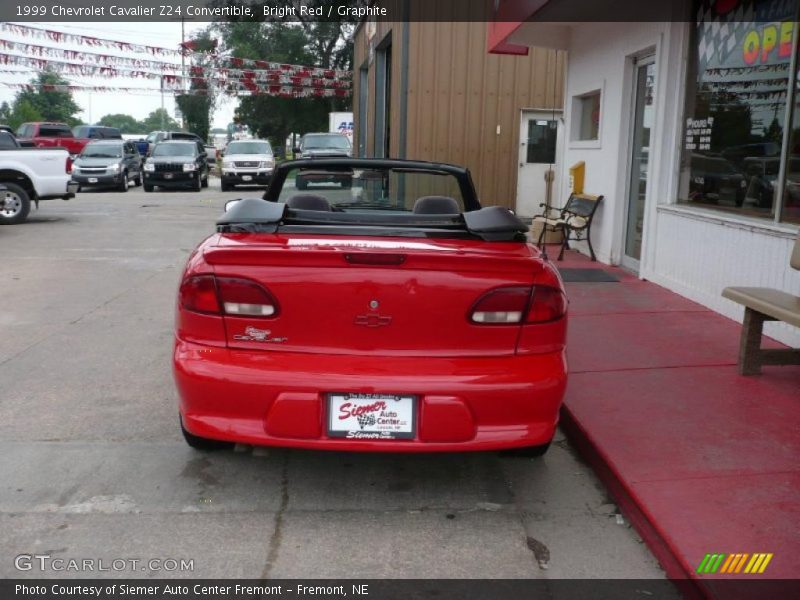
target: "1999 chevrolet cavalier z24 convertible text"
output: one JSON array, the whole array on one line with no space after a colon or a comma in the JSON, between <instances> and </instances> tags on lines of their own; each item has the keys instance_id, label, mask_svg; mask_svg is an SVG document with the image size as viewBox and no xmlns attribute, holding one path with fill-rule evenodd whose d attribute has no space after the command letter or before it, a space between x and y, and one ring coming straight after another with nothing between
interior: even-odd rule
<instances>
[{"instance_id":1,"label":"1999 chevrolet cavalier z24 convertible text","mask_svg":"<svg viewBox=\"0 0 800 600\"><path fill-rule=\"evenodd\" d=\"M219 220L217 231L193 251L182 277L177 305L174 364L183 432L190 445L200 448L222 447L229 443L358 451L442 451L520 449L534 455L544 453L553 437L566 384L565 348L567 300L557 271L525 238L526 226L502 207L480 208L468 171L451 165L395 160L338 158L291 161L278 166L264 198L233 201ZM293 185L299 175L309 184L302 192Z\"/></svg>"}]
</instances>

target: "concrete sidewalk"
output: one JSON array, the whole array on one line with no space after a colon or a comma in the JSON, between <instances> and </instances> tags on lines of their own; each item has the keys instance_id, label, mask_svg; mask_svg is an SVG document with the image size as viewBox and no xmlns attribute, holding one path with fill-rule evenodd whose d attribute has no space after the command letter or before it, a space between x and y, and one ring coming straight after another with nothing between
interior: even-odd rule
<instances>
[{"instance_id":1,"label":"concrete sidewalk","mask_svg":"<svg viewBox=\"0 0 800 600\"><path fill-rule=\"evenodd\" d=\"M736 364L740 324L649 282L641 281L625 270L590 261L576 252L568 252L558 268L599 268L620 278L618 283L566 283L570 301L569 365L571 373L562 419L565 430L598 473L671 578L686 580L682 586L688 595L730 598L730 580L791 579L800 575L800 367L765 367L761 376L745 377L737 375ZM764 574L701 575L696 572L706 553L774 553Z\"/></svg>"}]
</instances>

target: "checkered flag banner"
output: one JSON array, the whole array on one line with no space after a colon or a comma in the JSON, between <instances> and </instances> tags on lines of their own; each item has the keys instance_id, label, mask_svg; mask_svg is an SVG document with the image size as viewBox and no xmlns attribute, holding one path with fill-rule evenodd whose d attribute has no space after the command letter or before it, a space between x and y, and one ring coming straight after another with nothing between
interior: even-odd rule
<instances>
[{"instance_id":1,"label":"checkered flag banner","mask_svg":"<svg viewBox=\"0 0 800 600\"><path fill-rule=\"evenodd\" d=\"M364 429L365 427L375 425L376 419L374 415L370 414L362 414L357 416L357 420L361 429Z\"/></svg>"},{"instance_id":2,"label":"checkered flag banner","mask_svg":"<svg viewBox=\"0 0 800 600\"><path fill-rule=\"evenodd\" d=\"M733 51L740 45L747 30L751 27L755 17L755 0L702 0L699 4L697 15L698 39L698 64L700 73L709 66L723 66Z\"/></svg>"}]
</instances>

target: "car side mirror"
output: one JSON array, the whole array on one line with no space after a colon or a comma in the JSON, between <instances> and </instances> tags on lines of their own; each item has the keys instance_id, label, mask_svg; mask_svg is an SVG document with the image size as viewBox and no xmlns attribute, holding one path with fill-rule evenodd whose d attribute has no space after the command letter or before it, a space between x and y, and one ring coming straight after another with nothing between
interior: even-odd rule
<instances>
[{"instance_id":1,"label":"car side mirror","mask_svg":"<svg viewBox=\"0 0 800 600\"><path fill-rule=\"evenodd\" d=\"M241 203L241 199L234 199L226 202L224 206L224 212L228 212L234 208L240 201Z\"/></svg>"}]
</instances>

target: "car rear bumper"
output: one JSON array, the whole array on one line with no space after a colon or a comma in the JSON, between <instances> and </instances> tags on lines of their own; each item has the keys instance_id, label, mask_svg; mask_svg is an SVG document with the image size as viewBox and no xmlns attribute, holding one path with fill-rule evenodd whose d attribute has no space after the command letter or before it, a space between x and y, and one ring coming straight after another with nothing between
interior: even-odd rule
<instances>
[{"instance_id":1,"label":"car rear bumper","mask_svg":"<svg viewBox=\"0 0 800 600\"><path fill-rule=\"evenodd\" d=\"M186 430L201 437L256 445L354 451L416 452L494 450L547 444L553 437L566 384L566 360L563 352L535 355L488 358L420 358L375 356L313 355L297 353L239 351L205 346L177 340L174 349L174 374L180 398L180 412ZM417 398L417 425L414 440L373 440L334 438L327 435L327 393L334 391L380 394L414 394Z\"/></svg>"}]
</instances>

